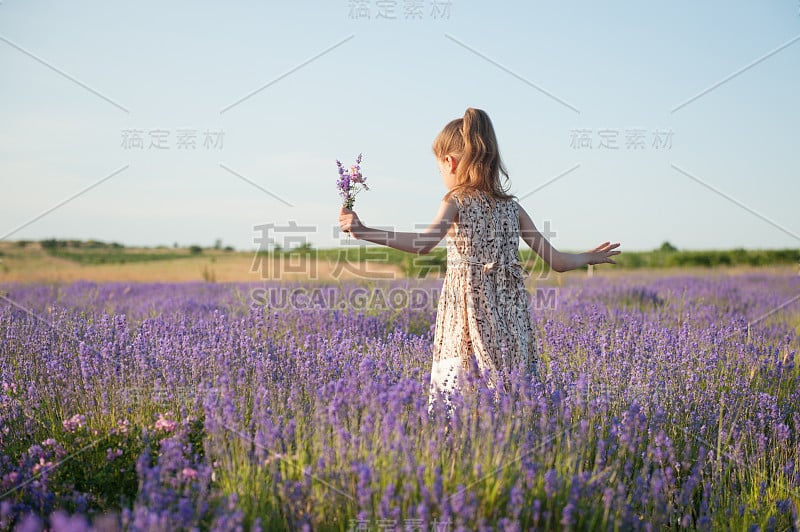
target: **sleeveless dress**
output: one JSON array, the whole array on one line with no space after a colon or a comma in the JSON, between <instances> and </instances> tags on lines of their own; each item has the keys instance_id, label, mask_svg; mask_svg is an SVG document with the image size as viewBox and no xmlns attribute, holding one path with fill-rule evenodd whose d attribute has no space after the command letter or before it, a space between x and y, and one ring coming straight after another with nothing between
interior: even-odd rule
<instances>
[{"instance_id":1,"label":"sleeveless dress","mask_svg":"<svg viewBox=\"0 0 800 532\"><path fill-rule=\"evenodd\" d=\"M429 394L429 413L441 391L450 415L453 409L448 397L457 388L465 392L465 377L470 370L478 369L489 388L509 390L504 376L511 370L524 371L537 376L538 359L528 293L524 285L525 273L519 261L519 242L518 203L512 199L495 199L482 192L454 195L459 210L454 236L446 236L447 268L438 303Z\"/></svg>"}]
</instances>

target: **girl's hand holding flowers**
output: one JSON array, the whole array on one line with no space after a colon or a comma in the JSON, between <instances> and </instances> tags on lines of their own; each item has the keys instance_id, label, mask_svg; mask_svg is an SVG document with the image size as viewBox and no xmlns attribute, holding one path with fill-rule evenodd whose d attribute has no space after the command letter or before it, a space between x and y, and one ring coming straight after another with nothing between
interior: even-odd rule
<instances>
[{"instance_id":1,"label":"girl's hand holding flowers","mask_svg":"<svg viewBox=\"0 0 800 532\"><path fill-rule=\"evenodd\" d=\"M337 187L343 202L339 220L341 229L355 236L354 230L357 231L362 227L361 223L356 214L351 210L354 204L356 194L362 190L369 190L366 179L362 174L360 170L360 165L362 158L362 154L359 154L356 160L356 164L346 170L339 160L336 160L338 170Z\"/></svg>"},{"instance_id":2,"label":"girl's hand holding flowers","mask_svg":"<svg viewBox=\"0 0 800 532\"><path fill-rule=\"evenodd\" d=\"M360 220L355 212L344 206L342 206L340 211L339 220L340 230L347 232L354 237L357 238L361 228L363 227Z\"/></svg>"}]
</instances>

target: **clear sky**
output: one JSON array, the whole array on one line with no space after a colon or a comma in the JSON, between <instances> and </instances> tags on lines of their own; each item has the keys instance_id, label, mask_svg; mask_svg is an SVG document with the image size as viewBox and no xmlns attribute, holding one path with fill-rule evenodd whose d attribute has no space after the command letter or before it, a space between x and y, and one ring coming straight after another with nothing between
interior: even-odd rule
<instances>
[{"instance_id":1,"label":"clear sky","mask_svg":"<svg viewBox=\"0 0 800 532\"><path fill-rule=\"evenodd\" d=\"M445 192L430 143L443 126L470 106L485 109L493 120L513 191L540 229L549 228L554 246L567 250L587 249L606 240L621 241L623 250L651 250L667 240L681 249L780 248L800 246L800 148L800 5L799 1L515 2L409 0L241 2L53 2L2 0L0 7L0 236L4 239L98 239L132 245L212 245L216 239L240 249L256 249L260 225L298 228L268 233L279 244L307 240L317 247L339 246L335 158L350 162L363 151L362 169L373 189L358 196L355 207L365 224L407 230L430 223Z\"/></svg>"}]
</instances>

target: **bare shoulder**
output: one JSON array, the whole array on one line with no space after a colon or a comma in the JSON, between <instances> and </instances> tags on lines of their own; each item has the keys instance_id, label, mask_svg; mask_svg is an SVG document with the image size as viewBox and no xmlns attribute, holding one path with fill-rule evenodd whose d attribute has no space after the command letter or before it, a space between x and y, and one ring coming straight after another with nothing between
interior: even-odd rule
<instances>
[{"instance_id":1,"label":"bare shoulder","mask_svg":"<svg viewBox=\"0 0 800 532\"><path fill-rule=\"evenodd\" d=\"M524 229L530 229L535 227L533 220L523 206L517 202L515 202L517 205L517 217L520 227Z\"/></svg>"}]
</instances>

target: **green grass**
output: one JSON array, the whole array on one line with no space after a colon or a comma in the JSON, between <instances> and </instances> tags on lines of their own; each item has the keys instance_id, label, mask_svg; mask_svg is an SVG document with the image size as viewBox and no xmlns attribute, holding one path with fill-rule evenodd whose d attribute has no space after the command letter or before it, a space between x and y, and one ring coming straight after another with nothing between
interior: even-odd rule
<instances>
[{"instance_id":1,"label":"green grass","mask_svg":"<svg viewBox=\"0 0 800 532\"><path fill-rule=\"evenodd\" d=\"M194 255L183 253L160 253L134 252L114 250L101 250L69 251L56 250L48 252L52 256L62 258L81 264L118 264L159 261L165 261L195 257Z\"/></svg>"}]
</instances>

